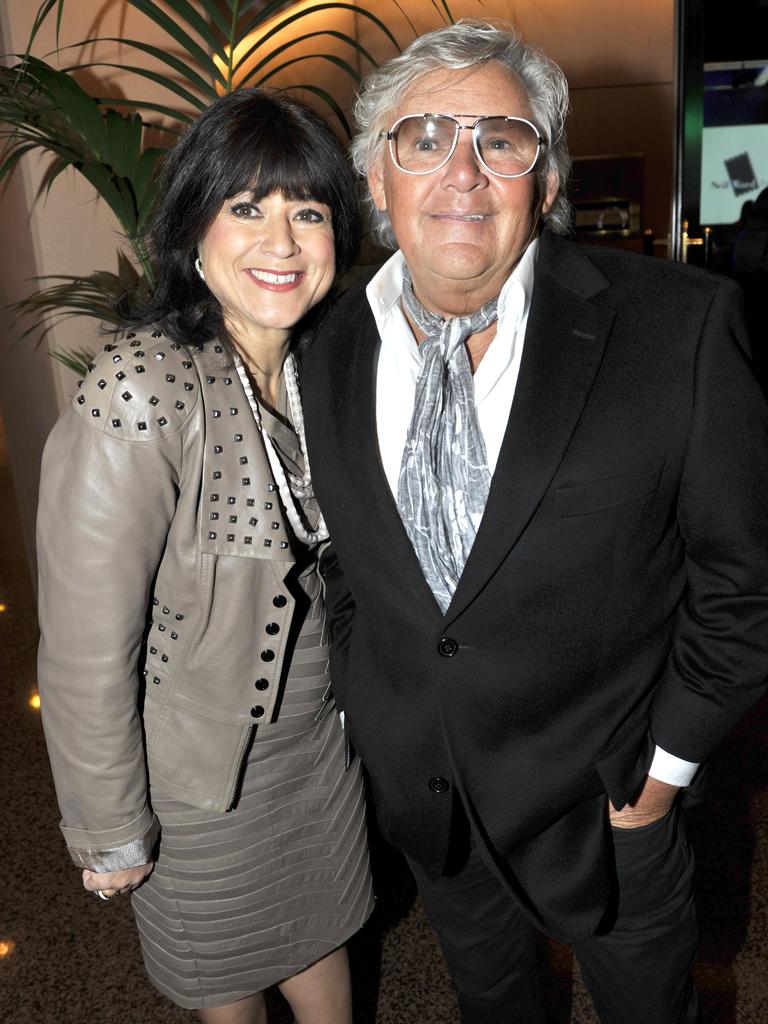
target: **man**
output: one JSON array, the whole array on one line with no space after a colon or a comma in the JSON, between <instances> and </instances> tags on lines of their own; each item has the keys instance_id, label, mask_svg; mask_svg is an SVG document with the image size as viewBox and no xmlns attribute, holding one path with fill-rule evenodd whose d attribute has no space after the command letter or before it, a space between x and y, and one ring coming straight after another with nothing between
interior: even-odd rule
<instances>
[{"instance_id":1,"label":"man","mask_svg":"<svg viewBox=\"0 0 768 1024\"><path fill-rule=\"evenodd\" d=\"M724 279L666 262L596 248L585 253L563 237L569 222L563 192L569 164L563 133L568 88L557 66L509 32L484 23L462 22L422 37L370 77L357 108L362 132L353 149L380 220L388 220L399 250L366 287L345 295L302 367L306 423L315 487L333 538L322 565L328 593L334 691L354 745L367 767L381 831L406 855L446 955L464 1022L537 1024L544 1019L536 981L535 928L572 943L601 1019L608 1024L676 1024L700 1019L690 972L697 940L691 889L692 858L680 825L676 795L765 685L768 642L768 415L746 359L736 286Z\"/></svg>"}]
</instances>

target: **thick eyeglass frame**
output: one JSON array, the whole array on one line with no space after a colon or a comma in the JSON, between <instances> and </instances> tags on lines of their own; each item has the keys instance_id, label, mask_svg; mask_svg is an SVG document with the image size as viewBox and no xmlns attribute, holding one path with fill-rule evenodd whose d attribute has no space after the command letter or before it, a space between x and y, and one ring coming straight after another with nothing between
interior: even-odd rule
<instances>
[{"instance_id":1,"label":"thick eyeglass frame","mask_svg":"<svg viewBox=\"0 0 768 1024\"><path fill-rule=\"evenodd\" d=\"M473 151L480 165L492 175L504 178L516 178L526 176L534 171L546 141L541 135L538 128L527 118L504 115L479 115L472 124L462 124L456 119L475 117L475 114L453 114L430 113L418 114L412 113L403 116L394 123L389 131L384 131L379 134L388 140L390 155L396 167L405 174L422 175L433 173L439 170L449 162L455 152L461 130L471 130ZM484 121L500 118L507 122L522 122L532 129L537 139L537 150L530 167L525 171L507 174L492 169L482 157L478 142L478 128ZM396 154L395 135L400 125L409 118L432 118L451 121L455 127L453 142L448 153L439 165L427 170L413 170L403 167L399 162Z\"/></svg>"}]
</instances>

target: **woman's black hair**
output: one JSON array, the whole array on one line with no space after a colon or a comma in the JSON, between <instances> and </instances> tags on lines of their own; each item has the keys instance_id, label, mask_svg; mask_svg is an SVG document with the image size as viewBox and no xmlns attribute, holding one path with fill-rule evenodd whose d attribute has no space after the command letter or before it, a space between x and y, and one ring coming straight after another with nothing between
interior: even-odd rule
<instances>
[{"instance_id":1,"label":"woman's black hair","mask_svg":"<svg viewBox=\"0 0 768 1024\"><path fill-rule=\"evenodd\" d=\"M322 119L301 102L283 93L245 88L219 98L198 117L167 156L160 179L159 201L146 239L157 279L150 301L131 294L121 299L117 309L123 322L135 326L158 324L176 341L202 343L225 335L222 308L195 271L196 248L227 199L250 190L256 202L275 191L290 199L311 199L327 204L332 214L337 269L341 274L350 268L357 254L361 235L357 180L336 137Z\"/></svg>"}]
</instances>

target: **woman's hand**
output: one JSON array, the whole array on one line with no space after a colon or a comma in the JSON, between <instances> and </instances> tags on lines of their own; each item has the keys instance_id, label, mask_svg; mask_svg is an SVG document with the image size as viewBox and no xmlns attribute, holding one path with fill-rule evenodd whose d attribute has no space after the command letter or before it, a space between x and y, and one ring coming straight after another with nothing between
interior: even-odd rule
<instances>
[{"instance_id":1,"label":"woman's hand","mask_svg":"<svg viewBox=\"0 0 768 1024\"><path fill-rule=\"evenodd\" d=\"M97 873L85 868L82 873L83 885L88 892L101 893L106 898L131 892L140 886L151 873L154 867L154 861L143 865L112 872Z\"/></svg>"}]
</instances>

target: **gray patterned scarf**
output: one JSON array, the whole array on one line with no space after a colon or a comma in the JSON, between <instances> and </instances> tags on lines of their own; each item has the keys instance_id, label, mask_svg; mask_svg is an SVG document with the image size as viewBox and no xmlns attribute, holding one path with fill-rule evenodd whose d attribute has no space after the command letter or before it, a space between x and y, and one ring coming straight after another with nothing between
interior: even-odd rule
<instances>
[{"instance_id":1,"label":"gray patterned scarf","mask_svg":"<svg viewBox=\"0 0 768 1024\"><path fill-rule=\"evenodd\" d=\"M483 436L479 426L470 364L465 339L488 328L497 318L497 298L471 314L446 320L425 308L415 296L408 267L404 267L403 302L408 315L427 337L418 345L422 361L417 381L414 408L401 463L397 497L398 509L427 581L443 613L448 608L469 555L486 505L491 479Z\"/></svg>"}]
</instances>

